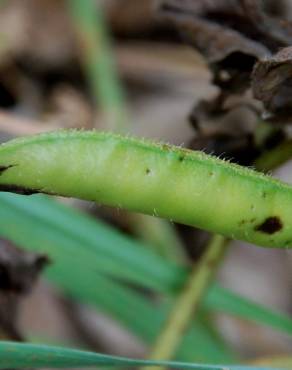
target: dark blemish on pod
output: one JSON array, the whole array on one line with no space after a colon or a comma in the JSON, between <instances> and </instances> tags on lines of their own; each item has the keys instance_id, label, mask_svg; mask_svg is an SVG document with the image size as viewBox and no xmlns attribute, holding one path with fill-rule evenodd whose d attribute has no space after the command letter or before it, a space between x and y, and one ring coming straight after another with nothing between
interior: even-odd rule
<instances>
[{"instance_id":1,"label":"dark blemish on pod","mask_svg":"<svg viewBox=\"0 0 292 370\"><path fill-rule=\"evenodd\" d=\"M268 217L264 222L257 226L256 226L255 230L264 233L269 234L273 234L279 231L283 228L283 225L279 217L275 216L270 216L272 217Z\"/></svg>"},{"instance_id":2,"label":"dark blemish on pod","mask_svg":"<svg viewBox=\"0 0 292 370\"><path fill-rule=\"evenodd\" d=\"M252 223L251 224L255 222L256 220L256 218L252 218L248 220L240 220L238 223L239 226L242 226L248 223Z\"/></svg>"},{"instance_id":3,"label":"dark blemish on pod","mask_svg":"<svg viewBox=\"0 0 292 370\"><path fill-rule=\"evenodd\" d=\"M30 195L38 193L41 193L41 191L37 189L33 189L21 186L10 184L1 184L0 187L0 191L5 192L10 192L19 194L24 195Z\"/></svg>"},{"instance_id":4,"label":"dark blemish on pod","mask_svg":"<svg viewBox=\"0 0 292 370\"><path fill-rule=\"evenodd\" d=\"M265 199L267 197L267 193L264 191L263 190L262 194L261 194L263 199Z\"/></svg>"},{"instance_id":5,"label":"dark blemish on pod","mask_svg":"<svg viewBox=\"0 0 292 370\"><path fill-rule=\"evenodd\" d=\"M10 168L16 166L14 165L9 165L5 166L1 165L0 168L0 176L7 170Z\"/></svg>"},{"instance_id":6,"label":"dark blemish on pod","mask_svg":"<svg viewBox=\"0 0 292 370\"><path fill-rule=\"evenodd\" d=\"M50 195L55 195L53 196L60 195L62 194L59 194L40 189L34 189L22 186L11 184L0 184L0 192L9 192L24 195L31 195L40 193Z\"/></svg>"},{"instance_id":7,"label":"dark blemish on pod","mask_svg":"<svg viewBox=\"0 0 292 370\"><path fill-rule=\"evenodd\" d=\"M146 171L145 171L148 176L151 172L152 171L148 168L146 168Z\"/></svg>"}]
</instances>

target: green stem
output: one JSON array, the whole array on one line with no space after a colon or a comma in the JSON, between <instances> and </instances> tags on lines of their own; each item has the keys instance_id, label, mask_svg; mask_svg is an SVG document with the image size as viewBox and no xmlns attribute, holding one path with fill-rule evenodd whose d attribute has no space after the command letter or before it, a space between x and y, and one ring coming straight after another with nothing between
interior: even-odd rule
<instances>
[{"instance_id":1,"label":"green stem","mask_svg":"<svg viewBox=\"0 0 292 370\"><path fill-rule=\"evenodd\" d=\"M264 122L266 121L259 120L254 132L254 139L256 146L260 148L270 136L278 130L277 126L269 122Z\"/></svg>"},{"instance_id":2,"label":"green stem","mask_svg":"<svg viewBox=\"0 0 292 370\"><path fill-rule=\"evenodd\" d=\"M187 258L182 241L179 238L173 224L163 219L137 213L131 213L129 214L131 221L131 227L134 233L141 239L145 241L155 249L157 253L169 260L179 264L183 265L187 262Z\"/></svg>"},{"instance_id":3,"label":"green stem","mask_svg":"<svg viewBox=\"0 0 292 370\"><path fill-rule=\"evenodd\" d=\"M278 167L284 163L292 157L292 139L290 139L280 144L276 147L273 149L268 151L262 155L256 160L255 165L255 166L258 170L266 172L266 171L270 171Z\"/></svg>"},{"instance_id":4,"label":"green stem","mask_svg":"<svg viewBox=\"0 0 292 370\"><path fill-rule=\"evenodd\" d=\"M121 132L127 132L129 123L127 111L123 91L120 84L114 60L116 60L112 54L111 42L104 17L102 6L97 1L89 0L68 0L68 4L76 29L80 42L80 50L85 72L91 87L96 104L100 104L106 120L106 127L110 130Z\"/></svg>"},{"instance_id":5,"label":"green stem","mask_svg":"<svg viewBox=\"0 0 292 370\"><path fill-rule=\"evenodd\" d=\"M173 355L176 351L180 343L182 337L190 322L198 308L202 297L206 290L222 258L225 253L228 242L224 237L218 235L214 235L209 242L205 252L198 265L195 265L187 280L185 285L175 303L169 315L164 329L158 337L154 349L149 358L153 360L165 359L166 360L171 359Z\"/></svg>"}]
</instances>

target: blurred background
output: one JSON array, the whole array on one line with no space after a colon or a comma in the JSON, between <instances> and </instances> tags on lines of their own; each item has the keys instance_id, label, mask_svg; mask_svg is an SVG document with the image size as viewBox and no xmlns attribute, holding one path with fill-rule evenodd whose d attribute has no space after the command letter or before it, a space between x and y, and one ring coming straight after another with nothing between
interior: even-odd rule
<instances>
[{"instance_id":1,"label":"blurred background","mask_svg":"<svg viewBox=\"0 0 292 370\"><path fill-rule=\"evenodd\" d=\"M0 141L4 142L15 137L68 128L106 130L152 139L207 152L251 167L257 158L290 138L290 126L262 121L263 104L253 98L246 73L251 74L253 62L262 56L261 48L266 48L273 53L285 44L273 48L260 40L257 52L244 53L244 58L237 49L229 59L204 50L211 36L199 41L196 36L203 29L183 16L179 6L194 17L233 30L237 27L230 23L237 1L221 1L87 0L1 0L0 5ZM137 357L148 357L159 332L164 326L168 310L181 289L179 283L199 260L210 236L205 232L188 227L72 199L56 199L52 204L45 198L35 196L24 199L22 206L9 197L10 207L4 212L5 195L1 198L0 255L0 328L1 338L33 341L91 349L106 353ZM292 255L288 250L262 248L239 242L232 242L217 272L216 279L221 288L245 298L286 316L287 324L280 329L268 327L273 318L256 318L255 310L245 307L241 313L231 314L234 297L224 303L219 291L211 283L212 296L196 317L197 327L186 333L184 348L177 356L180 360L215 362L249 361L257 358L291 354L292 330L290 319L292 311ZM263 8L269 16L289 20L292 16L290 1L263 1ZM44 218L55 219L50 210L56 202L62 206L53 212L66 213L66 232L58 229L58 220L53 224ZM276 169L273 175L292 183L291 161ZM105 254L95 269L92 261L92 253ZM235 70L245 81L232 84ZM68 249L78 239L82 252ZM136 263L139 259L136 273L131 270ZM143 262L149 266L143 271Z\"/></svg>"}]
</instances>

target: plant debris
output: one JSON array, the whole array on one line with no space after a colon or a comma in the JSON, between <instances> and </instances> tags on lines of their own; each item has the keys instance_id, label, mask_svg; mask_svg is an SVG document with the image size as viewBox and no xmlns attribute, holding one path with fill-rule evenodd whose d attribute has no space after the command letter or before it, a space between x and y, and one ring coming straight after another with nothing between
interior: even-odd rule
<instances>
[{"instance_id":1,"label":"plant debris","mask_svg":"<svg viewBox=\"0 0 292 370\"><path fill-rule=\"evenodd\" d=\"M255 65L252 76L252 88L255 97L263 102L265 109L263 117L268 120L284 123L291 122L292 120L292 101L291 97L292 91L292 47L288 47L282 49L277 53L271 57L260 60Z\"/></svg>"},{"instance_id":2,"label":"plant debris","mask_svg":"<svg viewBox=\"0 0 292 370\"><path fill-rule=\"evenodd\" d=\"M217 154L218 147L216 143L220 143L221 153L231 154L235 161L249 166L260 151L254 144L255 140L252 136L255 128L241 130L246 139L238 141L239 132L233 132L234 128L232 125L223 129L217 125L219 121L224 121L229 113L234 111L239 107L247 108L256 118L255 123L260 120L287 123L291 122L292 102L290 98L292 90L292 74L291 61L292 49L290 45L292 38L292 22L278 18L280 13L274 14L267 13L267 6L263 7L263 2L252 0L181 0L161 0L158 7L160 14L166 19L177 27L184 39L201 53L207 62L212 75L212 82L218 89L217 96L211 98L198 101L192 111L190 120L197 132L196 138L192 140L192 147L197 148L211 150ZM217 128L217 132L208 132L203 128L207 121L212 121ZM238 148L240 146L239 155L229 148ZM235 104L231 103L235 96L237 97ZM256 99L263 102L262 106ZM234 139L234 145L230 142ZM226 147L222 147L225 141Z\"/></svg>"},{"instance_id":3,"label":"plant debris","mask_svg":"<svg viewBox=\"0 0 292 370\"><path fill-rule=\"evenodd\" d=\"M28 294L32 288L43 268L49 263L47 256L21 250L10 243L2 240L1 242L0 255L0 339L22 340L23 338L17 326L18 309L22 297Z\"/></svg>"}]
</instances>

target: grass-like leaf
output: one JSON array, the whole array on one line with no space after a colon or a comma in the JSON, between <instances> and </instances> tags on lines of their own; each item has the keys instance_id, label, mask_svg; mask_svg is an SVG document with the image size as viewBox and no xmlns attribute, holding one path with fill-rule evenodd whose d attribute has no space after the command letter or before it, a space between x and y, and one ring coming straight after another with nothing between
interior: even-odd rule
<instances>
[{"instance_id":1,"label":"grass-like leaf","mask_svg":"<svg viewBox=\"0 0 292 370\"><path fill-rule=\"evenodd\" d=\"M46 197L34 196L27 198L10 194L0 193L0 200L2 205L0 211L3 215L3 222L0 226L2 235L6 234L10 237L14 237L27 248L48 252L53 259L58 250L61 243L63 249L67 248L66 258L74 257L76 252L85 257L93 268L117 278L143 285L151 289L165 292L170 286L174 289L180 286L187 276L187 271L173 263L165 261L144 244L133 239L126 237L102 221L97 221L72 208L66 207ZM4 207L10 209L11 217L5 217ZM23 238L26 234L28 239ZM43 240L40 245L39 240Z\"/></svg>"},{"instance_id":2,"label":"grass-like leaf","mask_svg":"<svg viewBox=\"0 0 292 370\"><path fill-rule=\"evenodd\" d=\"M0 196L0 235L23 247L47 253L51 257L53 263L46 273L49 279L64 291L80 301L102 310L112 316L138 336L149 343L153 342L171 305L155 305L141 295L117 282L118 275L109 267L107 272L112 278L102 276L101 272L105 272L104 268L99 268L99 259L103 260L102 253L112 259L118 264L119 258L109 252L109 257L106 254L107 249L102 248L107 246L118 249L125 247L125 252L130 258L129 265L126 258L121 264L124 270L131 268L132 250L134 255L139 250L142 254L141 258L146 257L145 264L149 261L155 262L155 258L147 260L147 255L156 257L154 253L146 250L139 242L134 248L135 242L123 236L110 227L106 227L103 231L108 238L103 241L102 224L72 209L70 224L70 209L52 200L37 196L29 198L3 193ZM178 355L180 359L202 361L209 359L220 362L232 360L232 357L222 344L198 322L190 331L183 342ZM90 243L87 239L79 239L78 232L91 237L95 241ZM170 265L166 262L168 272L166 276L170 276L172 281ZM165 261L158 258L154 266L159 268L158 261ZM137 283L136 279L131 281L127 276L127 281ZM154 271L150 267L148 274ZM69 226L67 232L63 227ZM141 261L137 262L139 267ZM161 271L166 268L162 266Z\"/></svg>"},{"instance_id":3,"label":"grass-like leaf","mask_svg":"<svg viewBox=\"0 0 292 370\"><path fill-rule=\"evenodd\" d=\"M28 368L49 367L53 368L84 367L93 367L97 366L108 367L135 367L144 365L151 366L166 366L170 368L201 370L270 370L273 368L264 367L242 366L207 365L186 363L181 362L163 361L138 360L89 352L57 347L38 345L25 344L10 342L0 342L0 368L4 369L8 367L19 368L30 367Z\"/></svg>"},{"instance_id":4,"label":"grass-like leaf","mask_svg":"<svg viewBox=\"0 0 292 370\"><path fill-rule=\"evenodd\" d=\"M249 299L247 299L231 291L216 284L213 284L210 288L204 300L204 307L212 310L216 309L216 311L221 312L228 313L245 319L250 320L262 325L269 326L282 332L292 335L292 320L289 316L261 305Z\"/></svg>"},{"instance_id":5,"label":"grass-like leaf","mask_svg":"<svg viewBox=\"0 0 292 370\"><path fill-rule=\"evenodd\" d=\"M9 238L14 238L16 242L27 248L48 253L54 260L54 250L60 258L60 247L67 257L78 252L79 259L83 257L82 261L86 261L86 266L88 270L92 261L92 268L115 278L121 278L131 282L162 293L173 294L185 280L188 272L155 255L151 250L147 250L147 246L120 233L100 220L98 221L74 209L42 196L35 196L26 198L11 194L1 193L0 197L1 211L3 215L3 220L0 229L1 234ZM217 285L213 285L206 297L205 304L209 309L217 309L221 311L235 314L245 318L271 325L285 332L292 333L292 320L284 315L277 314L232 292ZM17 219L18 228L14 228ZM78 241L75 248L74 241ZM111 260L111 264L104 262ZM50 241L49 246L45 245Z\"/></svg>"},{"instance_id":6,"label":"grass-like leaf","mask_svg":"<svg viewBox=\"0 0 292 370\"><path fill-rule=\"evenodd\" d=\"M0 235L23 247L47 253L52 259L53 263L48 272L51 280L76 297L82 296L84 301L98 306L110 312L134 332L147 340L153 340L156 332L147 321L143 320L139 310L130 310L131 304L123 310L114 302L131 302L130 298L123 300L120 296L111 303L107 295L99 294L99 291L109 292L109 285L125 292L126 288L100 274L104 274L114 279L121 279L167 295L171 297L186 279L187 271L157 256L145 245L120 233L109 226L69 207L65 206L43 196L23 197L3 192L0 196ZM292 334L292 320L283 314L277 313L214 284L209 290L202 304L210 310L217 310L228 313L269 326L286 333ZM154 306L148 317L153 317ZM107 303L99 303L104 299ZM76 284L71 284L73 278ZM135 293L128 289L130 294ZM88 282L85 284L85 276ZM134 301L132 307L136 307ZM78 270L79 274L74 273Z\"/></svg>"}]
</instances>

